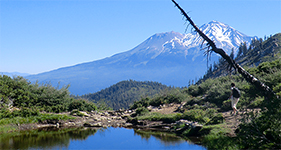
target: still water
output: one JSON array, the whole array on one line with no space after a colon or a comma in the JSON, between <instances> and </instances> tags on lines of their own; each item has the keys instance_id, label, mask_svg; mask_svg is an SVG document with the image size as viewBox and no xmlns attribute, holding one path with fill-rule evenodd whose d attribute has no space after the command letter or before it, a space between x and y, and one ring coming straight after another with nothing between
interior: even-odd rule
<instances>
[{"instance_id":1,"label":"still water","mask_svg":"<svg viewBox=\"0 0 281 150\"><path fill-rule=\"evenodd\" d=\"M205 148L201 146L193 144L188 141L170 134L161 132L150 132L138 130L122 128L114 128L110 127L105 129L90 129L92 128L84 129L71 129L55 130L48 131L44 130L38 131L33 131L18 133L0 135L0 149L31 149L29 150L38 149L49 149L53 150L60 149L86 149L109 150L122 150L126 149L133 150L145 150L149 149L153 150L172 149L178 150L183 149L201 150L205 150Z\"/></svg>"}]
</instances>

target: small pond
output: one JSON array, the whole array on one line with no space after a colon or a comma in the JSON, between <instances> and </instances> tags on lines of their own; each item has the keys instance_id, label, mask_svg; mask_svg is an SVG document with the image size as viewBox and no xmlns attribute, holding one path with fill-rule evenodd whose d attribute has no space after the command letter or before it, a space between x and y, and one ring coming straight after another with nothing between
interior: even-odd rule
<instances>
[{"instance_id":1,"label":"small pond","mask_svg":"<svg viewBox=\"0 0 281 150\"><path fill-rule=\"evenodd\" d=\"M87 149L110 150L112 149L117 150L132 149L144 150L151 149L155 150L170 149L180 150L181 149L203 150L207 149L199 145L196 145L189 141L178 137L174 135L163 132L151 132L140 130L121 128L114 128L110 127L108 128L97 129L89 128L83 128L79 129L75 128L55 130L46 130L48 129L41 130L25 131L20 133L4 134L0 135L0 149L67 149Z\"/></svg>"}]
</instances>

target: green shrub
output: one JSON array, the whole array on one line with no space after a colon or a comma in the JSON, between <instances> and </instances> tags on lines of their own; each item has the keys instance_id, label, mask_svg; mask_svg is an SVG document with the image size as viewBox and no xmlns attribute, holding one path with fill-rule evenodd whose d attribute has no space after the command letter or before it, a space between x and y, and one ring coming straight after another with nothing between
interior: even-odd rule
<instances>
[{"instance_id":1,"label":"green shrub","mask_svg":"<svg viewBox=\"0 0 281 150\"><path fill-rule=\"evenodd\" d=\"M205 89L202 89L200 85L192 85L188 87L188 88L183 90L184 93L187 93L195 97L203 94L204 90Z\"/></svg>"},{"instance_id":2,"label":"green shrub","mask_svg":"<svg viewBox=\"0 0 281 150\"><path fill-rule=\"evenodd\" d=\"M21 117L24 117L37 116L40 114L38 110L28 109L30 108L23 108L25 107L21 108L19 112L17 112L19 113L15 112L16 114L20 114Z\"/></svg>"},{"instance_id":3,"label":"green shrub","mask_svg":"<svg viewBox=\"0 0 281 150\"><path fill-rule=\"evenodd\" d=\"M253 101L250 101L250 104L246 107L251 108L260 108L262 103L263 103L264 98L260 97L255 98Z\"/></svg>"},{"instance_id":4,"label":"green shrub","mask_svg":"<svg viewBox=\"0 0 281 150\"><path fill-rule=\"evenodd\" d=\"M281 96L281 83L280 83L274 87L273 90L280 98Z\"/></svg>"},{"instance_id":5,"label":"green shrub","mask_svg":"<svg viewBox=\"0 0 281 150\"><path fill-rule=\"evenodd\" d=\"M41 113L38 112L40 111L38 110L31 109L24 107L19 110L10 111L10 110L4 107L4 109L3 107L0 111L0 119L6 118L21 117L26 117L37 116Z\"/></svg>"},{"instance_id":6,"label":"green shrub","mask_svg":"<svg viewBox=\"0 0 281 150\"><path fill-rule=\"evenodd\" d=\"M270 98L272 99L264 100L262 105L267 109L262 109L260 113L255 112L251 112L244 115L242 122L243 123L239 125L239 132L237 135L244 149L280 149L281 147L281 142L280 144L281 138L281 125L280 127L281 121L281 117L280 119L281 113L281 99L274 98ZM258 143L260 144L255 144Z\"/></svg>"},{"instance_id":7,"label":"green shrub","mask_svg":"<svg viewBox=\"0 0 281 150\"><path fill-rule=\"evenodd\" d=\"M157 107L159 106L167 103L166 98L167 97L162 96L158 96L160 97L153 98L150 103L150 105Z\"/></svg>"},{"instance_id":8,"label":"green shrub","mask_svg":"<svg viewBox=\"0 0 281 150\"><path fill-rule=\"evenodd\" d=\"M0 119L5 118L12 118L13 117L12 113L6 108L4 107L0 109Z\"/></svg>"},{"instance_id":9,"label":"green shrub","mask_svg":"<svg viewBox=\"0 0 281 150\"><path fill-rule=\"evenodd\" d=\"M224 111L232 110L231 105L231 100L229 99L224 101L223 102L223 103L221 107L221 110Z\"/></svg>"},{"instance_id":10,"label":"green shrub","mask_svg":"<svg viewBox=\"0 0 281 150\"><path fill-rule=\"evenodd\" d=\"M194 97L192 98L188 101L187 102L185 105L186 107L189 106L189 109L193 107L190 106L196 105L194 106L203 105L209 102L204 102L206 101L202 100L202 98L198 96L199 97Z\"/></svg>"},{"instance_id":11,"label":"green shrub","mask_svg":"<svg viewBox=\"0 0 281 150\"><path fill-rule=\"evenodd\" d=\"M129 109L135 109L141 107L148 107L150 103L150 98L146 97L147 98L141 98L141 100L139 101L135 101L131 108Z\"/></svg>"},{"instance_id":12,"label":"green shrub","mask_svg":"<svg viewBox=\"0 0 281 150\"><path fill-rule=\"evenodd\" d=\"M180 103L187 100L188 96L187 94L179 89L175 89L170 91L169 91L160 95L154 97L149 101L149 105L151 105L157 107L164 104L175 103Z\"/></svg>"},{"instance_id":13,"label":"green shrub","mask_svg":"<svg viewBox=\"0 0 281 150\"><path fill-rule=\"evenodd\" d=\"M181 119L182 118L182 114L178 113L174 113L176 114L163 115L166 116L161 119L163 122L164 123L173 123Z\"/></svg>"},{"instance_id":14,"label":"green shrub","mask_svg":"<svg viewBox=\"0 0 281 150\"><path fill-rule=\"evenodd\" d=\"M136 109L136 114L137 116L141 116L146 114L150 111L146 108L144 107L140 107Z\"/></svg>"},{"instance_id":15,"label":"green shrub","mask_svg":"<svg viewBox=\"0 0 281 150\"><path fill-rule=\"evenodd\" d=\"M75 109L82 111L90 111L88 112L96 110L97 108L94 104L94 103L81 99L77 100L73 100L69 105L69 106L68 110L71 111Z\"/></svg>"},{"instance_id":16,"label":"green shrub","mask_svg":"<svg viewBox=\"0 0 281 150\"><path fill-rule=\"evenodd\" d=\"M182 114L180 113L166 114L162 114L157 112L153 112L151 113L146 113L145 115L137 117L139 120L143 120L158 121L163 121L165 123L171 123L176 122L176 121L181 119L182 118Z\"/></svg>"},{"instance_id":17,"label":"green shrub","mask_svg":"<svg viewBox=\"0 0 281 150\"><path fill-rule=\"evenodd\" d=\"M208 123L213 118L216 116L217 110L210 108L209 108L205 110L199 109L195 109L187 110L183 113L183 117L182 118L190 121L194 121L205 124L206 123Z\"/></svg>"},{"instance_id":18,"label":"green shrub","mask_svg":"<svg viewBox=\"0 0 281 150\"><path fill-rule=\"evenodd\" d=\"M10 104L15 107L19 108L23 108L22 111L24 111L26 107L34 108L41 111L52 112L57 113L75 109L86 111L97 110L96 106L91 102L84 100L76 100L70 97L68 90L69 86L64 86L58 89L59 85L55 88L49 84L40 85L37 83L32 84L22 77L14 77L13 79L7 76L2 76L1 74L0 79L0 84L1 90L0 99L0 103L2 106ZM27 112L22 112L25 116L32 115Z\"/></svg>"},{"instance_id":19,"label":"green shrub","mask_svg":"<svg viewBox=\"0 0 281 150\"><path fill-rule=\"evenodd\" d=\"M205 113L204 110L198 109L191 109L193 110L188 110L183 113L183 118L190 121L196 121L201 123L205 123L209 121L207 117L205 117Z\"/></svg>"},{"instance_id":20,"label":"green shrub","mask_svg":"<svg viewBox=\"0 0 281 150\"><path fill-rule=\"evenodd\" d=\"M80 110L75 109L71 111L70 115L76 115L81 117L85 115L79 111Z\"/></svg>"},{"instance_id":21,"label":"green shrub","mask_svg":"<svg viewBox=\"0 0 281 150\"><path fill-rule=\"evenodd\" d=\"M218 113L213 117L211 119L207 124L209 125L220 124L224 122L224 118L222 114L223 113Z\"/></svg>"}]
</instances>

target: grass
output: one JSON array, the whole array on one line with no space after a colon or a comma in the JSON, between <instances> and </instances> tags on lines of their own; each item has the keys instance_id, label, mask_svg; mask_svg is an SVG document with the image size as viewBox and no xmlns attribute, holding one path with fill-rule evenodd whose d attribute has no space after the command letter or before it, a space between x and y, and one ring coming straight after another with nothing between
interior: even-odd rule
<instances>
[{"instance_id":1,"label":"grass","mask_svg":"<svg viewBox=\"0 0 281 150\"><path fill-rule=\"evenodd\" d=\"M18 130L18 127L15 125L1 125L0 128L0 133L6 133L13 132Z\"/></svg>"},{"instance_id":2,"label":"grass","mask_svg":"<svg viewBox=\"0 0 281 150\"><path fill-rule=\"evenodd\" d=\"M37 123L38 121L35 116L30 116L32 117L26 117L28 118L22 117L6 118L1 119L0 121L0 125L14 124L18 125L16 124L22 124L33 123Z\"/></svg>"},{"instance_id":3,"label":"grass","mask_svg":"<svg viewBox=\"0 0 281 150\"><path fill-rule=\"evenodd\" d=\"M163 114L155 112L151 112L149 113L148 113L142 116L138 116L137 119L139 120L143 120L158 121L162 121L166 123L170 123L174 122L178 120L182 117L182 114L181 113L167 114Z\"/></svg>"},{"instance_id":4,"label":"grass","mask_svg":"<svg viewBox=\"0 0 281 150\"><path fill-rule=\"evenodd\" d=\"M67 115L55 114L41 114L38 116L36 116L36 120L39 120L37 121L42 122L46 120L64 120L73 119L75 118Z\"/></svg>"}]
</instances>

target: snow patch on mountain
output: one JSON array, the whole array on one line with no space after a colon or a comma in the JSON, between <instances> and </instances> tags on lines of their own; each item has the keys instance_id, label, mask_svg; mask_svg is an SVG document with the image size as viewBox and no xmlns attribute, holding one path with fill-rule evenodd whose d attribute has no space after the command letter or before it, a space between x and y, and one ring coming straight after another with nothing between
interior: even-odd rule
<instances>
[{"instance_id":1,"label":"snow patch on mountain","mask_svg":"<svg viewBox=\"0 0 281 150\"><path fill-rule=\"evenodd\" d=\"M195 32L184 34L172 31L171 32L159 33L155 34L147 39L143 42L131 50L111 56L102 61L107 65L116 65L120 66L133 67L146 66L152 64L159 63L160 58L162 62L166 60L175 62L179 59L182 60L177 63L184 63L183 60L182 59L186 59L185 63L192 61L201 62L206 60L206 58L201 50L206 47L206 41L203 42L203 39ZM243 42L250 43L253 37L248 36L223 23L216 21L212 21L208 23L201 26L200 29L215 43L218 48L222 48L226 53L230 54L232 49L233 48L236 55L239 45ZM216 61L217 57L212 59Z\"/></svg>"},{"instance_id":2,"label":"snow patch on mountain","mask_svg":"<svg viewBox=\"0 0 281 150\"><path fill-rule=\"evenodd\" d=\"M138 63L146 64L150 59L154 59L159 56L168 54L181 55L186 58L187 56L191 56L193 61L199 56L201 55L200 50L205 47L206 42L195 32L184 34L172 31L172 32L159 33L152 36L136 47L131 50L127 52L126 57L134 55L142 56L146 60ZM246 35L223 23L216 21L212 21L207 24L202 25L200 28L210 39L214 41L217 47L225 50L229 55L231 52L232 47L236 55L239 45L243 42L250 43L251 39L255 37L250 37Z\"/></svg>"}]
</instances>

